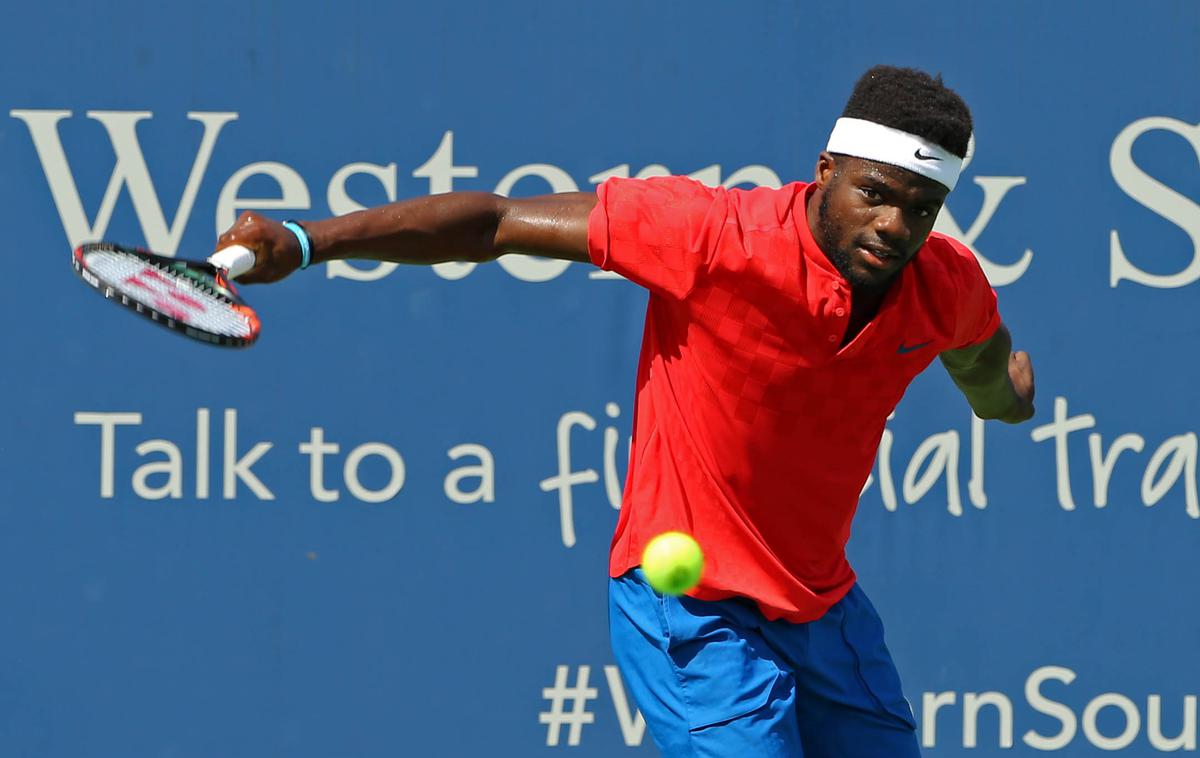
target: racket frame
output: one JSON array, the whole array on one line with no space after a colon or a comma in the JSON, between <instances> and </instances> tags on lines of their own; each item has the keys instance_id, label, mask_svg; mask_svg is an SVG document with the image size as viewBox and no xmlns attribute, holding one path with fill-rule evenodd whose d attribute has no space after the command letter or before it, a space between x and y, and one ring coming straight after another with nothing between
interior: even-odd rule
<instances>
[{"instance_id":1,"label":"racket frame","mask_svg":"<svg viewBox=\"0 0 1200 758\"><path fill-rule=\"evenodd\" d=\"M261 332L261 323L255 311L245 304L224 271L208 262L160 256L144 249L104 242L94 242L81 245L72 252L72 267L81 280L110 301L115 302L161 326L203 343L221 347L242 348L253 345ZM248 322L249 334L243 337L217 334L180 321L171 315L129 297L111 282L107 281L88 266L85 259L86 253L99 249L107 249L138 258L148 265L176 276L183 271L196 284L240 314Z\"/></svg>"}]
</instances>

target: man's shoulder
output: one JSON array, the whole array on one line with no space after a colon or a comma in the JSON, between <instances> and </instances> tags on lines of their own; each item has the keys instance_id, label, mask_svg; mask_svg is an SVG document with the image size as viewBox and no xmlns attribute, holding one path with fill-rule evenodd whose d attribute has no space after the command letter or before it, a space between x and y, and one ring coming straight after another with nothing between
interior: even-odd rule
<instances>
[{"instance_id":1,"label":"man's shoulder","mask_svg":"<svg viewBox=\"0 0 1200 758\"><path fill-rule=\"evenodd\" d=\"M692 216L708 215L718 208L726 223L733 223L745 230L763 231L792 230L797 219L804 219L804 198L808 183L792 182L778 187L759 185L754 187L709 185L689 176L673 175L638 179L610 178L600 188L601 198L605 203L618 202Z\"/></svg>"},{"instance_id":2,"label":"man's shoulder","mask_svg":"<svg viewBox=\"0 0 1200 758\"><path fill-rule=\"evenodd\" d=\"M793 222L797 216L803 218L803 199L808 183L800 182L791 182L780 187L760 186L747 188L735 187L728 190L731 204L744 227L771 228L785 226Z\"/></svg>"},{"instance_id":3,"label":"man's shoulder","mask_svg":"<svg viewBox=\"0 0 1200 758\"><path fill-rule=\"evenodd\" d=\"M948 278L959 284L973 283L979 280L987 280L974 254L968 246L951 236L936 231L931 232L917 258L924 276Z\"/></svg>"}]
</instances>

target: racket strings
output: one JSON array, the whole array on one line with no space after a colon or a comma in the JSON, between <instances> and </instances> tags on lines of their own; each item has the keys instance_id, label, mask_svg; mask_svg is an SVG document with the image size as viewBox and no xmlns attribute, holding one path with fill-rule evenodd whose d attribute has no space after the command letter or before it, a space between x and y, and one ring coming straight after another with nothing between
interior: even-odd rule
<instances>
[{"instance_id":1,"label":"racket strings","mask_svg":"<svg viewBox=\"0 0 1200 758\"><path fill-rule=\"evenodd\" d=\"M118 250L92 250L86 257L87 266L111 287L128 299L146 306L182 323L214 334L242 338L249 337L252 332L250 321L229 298L200 276L170 265L161 265Z\"/></svg>"},{"instance_id":2,"label":"racket strings","mask_svg":"<svg viewBox=\"0 0 1200 758\"><path fill-rule=\"evenodd\" d=\"M227 303L235 302L228 294L230 283L218 271L215 277L194 271L184 265L177 262L164 262L154 259L139 259L143 265L152 267L163 273L180 281L187 281L197 288L215 298ZM118 249L112 249L108 252L127 257L136 257Z\"/></svg>"}]
</instances>

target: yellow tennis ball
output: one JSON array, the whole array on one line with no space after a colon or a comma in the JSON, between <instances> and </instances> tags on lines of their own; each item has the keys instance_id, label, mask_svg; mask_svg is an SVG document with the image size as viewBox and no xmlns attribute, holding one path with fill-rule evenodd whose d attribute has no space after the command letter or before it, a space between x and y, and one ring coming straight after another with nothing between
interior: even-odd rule
<instances>
[{"instance_id":1,"label":"yellow tennis ball","mask_svg":"<svg viewBox=\"0 0 1200 758\"><path fill-rule=\"evenodd\" d=\"M704 555L697 541L688 534L676 530L657 535L647 545L643 553L642 570L650 584L655 590L663 594L680 595L694 587L700 580L704 566Z\"/></svg>"}]
</instances>

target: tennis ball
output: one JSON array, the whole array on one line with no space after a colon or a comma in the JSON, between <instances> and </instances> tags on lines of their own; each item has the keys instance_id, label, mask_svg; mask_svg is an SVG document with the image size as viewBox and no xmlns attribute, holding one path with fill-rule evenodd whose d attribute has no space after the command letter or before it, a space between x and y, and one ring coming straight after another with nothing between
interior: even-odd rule
<instances>
[{"instance_id":1,"label":"tennis ball","mask_svg":"<svg viewBox=\"0 0 1200 758\"><path fill-rule=\"evenodd\" d=\"M688 534L677 531L669 531L656 536L647 545L642 556L642 570L650 584L655 590L663 594L680 595L694 587L700 579L704 565L704 555L697 541Z\"/></svg>"}]
</instances>

